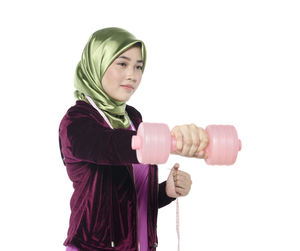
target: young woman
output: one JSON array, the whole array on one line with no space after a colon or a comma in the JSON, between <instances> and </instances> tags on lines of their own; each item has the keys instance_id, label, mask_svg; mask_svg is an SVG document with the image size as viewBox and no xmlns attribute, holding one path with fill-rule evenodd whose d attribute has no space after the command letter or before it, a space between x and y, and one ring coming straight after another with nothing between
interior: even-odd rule
<instances>
[{"instance_id":1,"label":"young woman","mask_svg":"<svg viewBox=\"0 0 300 251\"><path fill-rule=\"evenodd\" d=\"M146 61L146 51L144 43L136 38L126 30L118 28L106 28L93 33L84 49L81 60L77 66L75 77L75 90L76 104L69 109L61 121L59 129L59 139L62 158L67 170L69 177L73 183L74 191L70 202L71 213L67 239L64 244L68 250L85 250L89 251L112 250L140 250L144 251L155 250L157 246L157 218L158 208L168 205L178 196L184 196L188 194L192 183L190 175L178 169L179 165L175 164L167 181L158 184L158 169L156 165L143 165L138 163L135 151L131 149L131 139L142 120L141 114L134 108L126 104L140 84ZM176 137L177 145L177 154L190 157L205 158L203 150L207 143L207 135L203 129L194 125L175 126L171 133ZM173 186L175 193L169 189Z\"/></svg>"}]
</instances>

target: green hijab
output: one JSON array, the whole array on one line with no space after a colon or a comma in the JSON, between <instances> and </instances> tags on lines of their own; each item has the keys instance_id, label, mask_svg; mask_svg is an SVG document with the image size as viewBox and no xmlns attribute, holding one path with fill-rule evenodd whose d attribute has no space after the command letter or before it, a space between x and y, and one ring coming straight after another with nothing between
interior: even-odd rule
<instances>
[{"instance_id":1,"label":"green hijab","mask_svg":"<svg viewBox=\"0 0 300 251\"><path fill-rule=\"evenodd\" d=\"M101 82L105 72L112 62L122 53L133 45L139 43L141 44L142 59L144 62L142 70L143 72L144 70L146 59L146 51L144 43L140 40L137 40L132 34L125 30L120 28L113 27L99 30L91 35L83 51L81 59L77 66L75 75L74 84L76 90L74 93L75 99L88 101L84 95L88 95L94 101L98 108L102 110L110 122L113 128L128 128L130 125L130 121L128 115L125 110L126 106L125 102L118 101L110 97L104 90Z\"/></svg>"}]
</instances>

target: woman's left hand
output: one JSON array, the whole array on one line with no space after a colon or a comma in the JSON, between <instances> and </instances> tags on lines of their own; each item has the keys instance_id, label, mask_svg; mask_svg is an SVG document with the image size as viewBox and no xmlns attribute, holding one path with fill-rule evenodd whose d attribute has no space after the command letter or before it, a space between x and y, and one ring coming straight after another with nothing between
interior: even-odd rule
<instances>
[{"instance_id":1,"label":"woman's left hand","mask_svg":"<svg viewBox=\"0 0 300 251\"><path fill-rule=\"evenodd\" d=\"M183 171L178 170L179 168L179 164L175 164L171 171L169 176L167 180L166 188L166 192L168 196L172 198L176 198L181 196L185 196L189 193L191 188L192 182L190 174L187 173Z\"/></svg>"}]
</instances>

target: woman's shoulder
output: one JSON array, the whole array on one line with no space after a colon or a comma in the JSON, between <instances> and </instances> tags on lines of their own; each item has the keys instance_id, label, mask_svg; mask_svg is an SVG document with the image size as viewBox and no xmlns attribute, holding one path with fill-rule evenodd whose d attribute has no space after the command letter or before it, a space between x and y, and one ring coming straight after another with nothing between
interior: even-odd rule
<instances>
[{"instance_id":1,"label":"woman's shoulder","mask_svg":"<svg viewBox=\"0 0 300 251\"><path fill-rule=\"evenodd\" d=\"M71 116L81 115L85 114L87 115L94 112L93 110L95 110L92 105L91 106L88 102L81 100L77 100L75 105L72 106L68 109L67 114Z\"/></svg>"},{"instance_id":2,"label":"woman's shoulder","mask_svg":"<svg viewBox=\"0 0 300 251\"><path fill-rule=\"evenodd\" d=\"M95 120L101 123L101 124L105 124L103 119L98 113L98 112L93 106L86 102L81 100L77 100L75 105L71 106L63 117L61 122L61 126L67 126L72 123L75 123L81 121L95 121Z\"/></svg>"}]
</instances>

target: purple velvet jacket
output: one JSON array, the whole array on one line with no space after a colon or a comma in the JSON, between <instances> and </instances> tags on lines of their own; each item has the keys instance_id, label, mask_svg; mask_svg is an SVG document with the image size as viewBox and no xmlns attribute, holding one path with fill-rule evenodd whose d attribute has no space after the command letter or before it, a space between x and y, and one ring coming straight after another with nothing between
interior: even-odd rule
<instances>
[{"instance_id":1,"label":"purple velvet jacket","mask_svg":"<svg viewBox=\"0 0 300 251\"><path fill-rule=\"evenodd\" d=\"M82 250L92 251L109 250L129 250L138 251L137 210L137 195L134 182L132 164L137 163L136 152L131 149L131 137L137 133L126 129L111 129L98 112L90 104L83 101L77 101L75 106L71 107L61 121L59 128L59 139L61 154L70 179L73 183L74 191L70 203L71 213L67 238L63 245L73 245ZM170 203L174 199L167 196L165 191L166 181L158 185L158 171L156 165L150 165L148 176L148 241L150 250L154 250L157 246L157 217L158 209ZM142 120L141 114L135 109L127 105L126 110L136 129Z\"/></svg>"}]
</instances>

